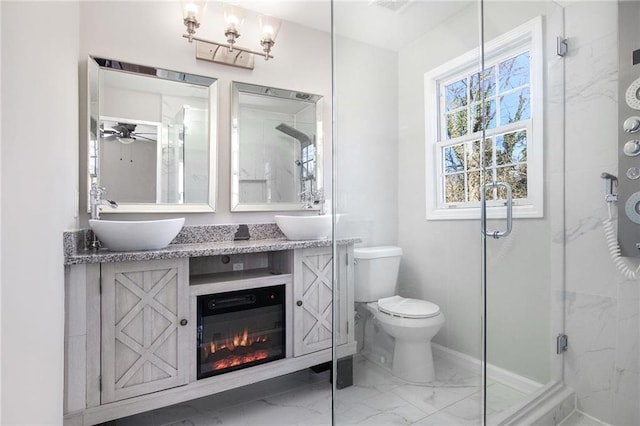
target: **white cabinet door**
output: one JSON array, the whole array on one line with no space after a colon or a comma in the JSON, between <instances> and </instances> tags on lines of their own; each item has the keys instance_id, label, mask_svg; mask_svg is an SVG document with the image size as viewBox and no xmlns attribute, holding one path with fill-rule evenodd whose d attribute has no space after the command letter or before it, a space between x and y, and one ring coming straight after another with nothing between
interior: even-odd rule
<instances>
[{"instance_id":1,"label":"white cabinet door","mask_svg":"<svg viewBox=\"0 0 640 426\"><path fill-rule=\"evenodd\" d=\"M332 247L298 249L294 251L294 282L293 286L294 304L293 308L294 356L299 356L331 347L333 336L333 304L335 299L335 316L338 326L336 330L336 344L342 344L347 342L349 338L349 312L353 313L353 308L349 309L349 284L352 278L352 268L348 263L348 249L341 245L338 250L338 260L337 281L334 288L332 281L333 267Z\"/></svg>"},{"instance_id":2,"label":"white cabinet door","mask_svg":"<svg viewBox=\"0 0 640 426\"><path fill-rule=\"evenodd\" d=\"M101 400L103 404L186 384L188 380L188 357L192 355L189 348L195 350L195 342L189 345L187 324L188 314L188 259L170 259L155 261L112 263L102 265L102 315L101 369L102 393Z\"/></svg>"},{"instance_id":3,"label":"white cabinet door","mask_svg":"<svg viewBox=\"0 0 640 426\"><path fill-rule=\"evenodd\" d=\"M333 298L332 285L332 252L331 247L294 249L294 282L293 286L294 304L293 310L294 350L294 357L331 347L332 341L332 302Z\"/></svg>"}]
</instances>

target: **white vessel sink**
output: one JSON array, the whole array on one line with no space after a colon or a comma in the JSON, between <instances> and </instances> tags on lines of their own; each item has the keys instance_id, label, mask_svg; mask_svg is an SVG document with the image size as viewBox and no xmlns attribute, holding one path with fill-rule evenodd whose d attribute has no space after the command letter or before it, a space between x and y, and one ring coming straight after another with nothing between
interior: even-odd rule
<instances>
[{"instance_id":1,"label":"white vessel sink","mask_svg":"<svg viewBox=\"0 0 640 426\"><path fill-rule=\"evenodd\" d=\"M330 238L332 230L332 215L295 216L291 215L275 215L275 219L276 223L280 229L289 240L314 240ZM336 223L340 216L336 215Z\"/></svg>"},{"instance_id":2,"label":"white vessel sink","mask_svg":"<svg viewBox=\"0 0 640 426\"><path fill-rule=\"evenodd\" d=\"M104 247L114 251L127 251L160 249L166 247L175 237L181 229L184 224L185 218L175 218L177 219L134 221L89 220L89 225L98 238L103 244Z\"/></svg>"}]
</instances>

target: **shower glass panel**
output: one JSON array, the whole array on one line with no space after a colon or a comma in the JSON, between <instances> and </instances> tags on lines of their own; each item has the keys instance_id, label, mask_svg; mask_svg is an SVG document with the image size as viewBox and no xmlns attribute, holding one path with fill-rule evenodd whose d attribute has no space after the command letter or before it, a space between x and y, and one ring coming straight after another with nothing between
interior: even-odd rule
<instances>
[{"instance_id":1,"label":"shower glass panel","mask_svg":"<svg viewBox=\"0 0 640 426\"><path fill-rule=\"evenodd\" d=\"M486 296L485 348L486 352L486 424L519 423L519 412L538 396L562 380L562 355L556 354L556 336L564 334L562 311L564 234L564 88L564 58L557 53L558 42L563 48L564 22L563 8L552 1L484 1L483 6L483 52L484 72L477 89L483 98L483 142L482 152L486 221L482 224L486 237L483 245L485 274L483 285Z\"/></svg>"},{"instance_id":2,"label":"shower glass panel","mask_svg":"<svg viewBox=\"0 0 640 426\"><path fill-rule=\"evenodd\" d=\"M480 59L480 2L422 0L389 2L333 1L334 45L334 211L342 215L335 227L335 238L354 237L361 238L347 266L338 265L334 275L351 268L355 285L354 293L346 292L346 303L355 303L355 353L340 353L341 332L334 330L334 425L369 424L480 424L482 420L482 237L480 231L480 182L482 163L477 153L483 133L478 125L481 99L476 88ZM378 290L391 273L389 290ZM394 274L399 260L397 281Z\"/></svg>"}]
</instances>

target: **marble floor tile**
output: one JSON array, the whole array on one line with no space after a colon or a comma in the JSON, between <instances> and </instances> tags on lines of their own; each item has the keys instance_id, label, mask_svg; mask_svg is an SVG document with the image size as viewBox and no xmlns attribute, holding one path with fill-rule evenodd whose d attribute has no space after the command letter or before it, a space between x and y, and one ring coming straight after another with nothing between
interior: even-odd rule
<instances>
[{"instance_id":1,"label":"marble floor tile","mask_svg":"<svg viewBox=\"0 0 640 426\"><path fill-rule=\"evenodd\" d=\"M433 384L437 386L439 385L453 387L453 386L468 387L480 387L481 383L481 373L480 368L476 371L464 368L461 368L446 358L440 357L434 357L434 367L436 376L436 380Z\"/></svg>"},{"instance_id":2,"label":"marble floor tile","mask_svg":"<svg viewBox=\"0 0 640 426\"><path fill-rule=\"evenodd\" d=\"M339 413L337 411L334 418L336 425L351 425L355 424L378 425L410 425L421 419L425 418L428 414L413 405L407 401L392 393L388 392L367 400L358 403Z\"/></svg>"},{"instance_id":3,"label":"marble floor tile","mask_svg":"<svg viewBox=\"0 0 640 426\"><path fill-rule=\"evenodd\" d=\"M478 392L441 410L442 414L455 418L459 425L481 425L481 407L479 391ZM489 416L494 413L488 408L487 411L487 415Z\"/></svg>"},{"instance_id":4,"label":"marble floor tile","mask_svg":"<svg viewBox=\"0 0 640 426\"><path fill-rule=\"evenodd\" d=\"M260 425L295 426L327 426L332 424L332 410L334 425L480 425L480 380L479 373L459 367L446 359L437 357L435 361L436 381L426 385L409 384L393 376L388 370L361 358L354 359L354 385L332 392L329 370L318 374L306 370L203 398L121 419L111 423L115 426L253 426ZM526 395L500 383L492 382L488 385L487 404L487 416L495 415L524 400Z\"/></svg>"},{"instance_id":5,"label":"marble floor tile","mask_svg":"<svg viewBox=\"0 0 640 426\"><path fill-rule=\"evenodd\" d=\"M504 411L515 405L525 401L528 395L510 387L499 383L494 383L487 386L487 407L496 413Z\"/></svg>"},{"instance_id":6,"label":"marble floor tile","mask_svg":"<svg viewBox=\"0 0 640 426\"><path fill-rule=\"evenodd\" d=\"M387 370L381 367L377 364L369 361L363 357L357 357L354 361L354 381L358 386L374 388L380 391L385 392L405 383L400 379L394 376Z\"/></svg>"},{"instance_id":7,"label":"marble floor tile","mask_svg":"<svg viewBox=\"0 0 640 426\"><path fill-rule=\"evenodd\" d=\"M458 416L439 411L413 424L415 425L424 426L458 426L466 424L473 425L480 425L480 420L474 421L461 423L461 420Z\"/></svg>"},{"instance_id":8,"label":"marble floor tile","mask_svg":"<svg viewBox=\"0 0 640 426\"><path fill-rule=\"evenodd\" d=\"M447 407L472 395L480 390L480 388L471 386L464 387L456 386L454 387L432 386L404 385L393 390L392 392L414 405L426 413L431 414Z\"/></svg>"}]
</instances>

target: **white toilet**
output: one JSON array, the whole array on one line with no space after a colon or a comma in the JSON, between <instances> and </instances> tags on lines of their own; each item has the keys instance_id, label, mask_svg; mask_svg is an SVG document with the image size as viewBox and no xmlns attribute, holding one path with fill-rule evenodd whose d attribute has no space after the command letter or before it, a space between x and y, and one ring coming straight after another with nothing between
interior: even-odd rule
<instances>
[{"instance_id":1,"label":"white toilet","mask_svg":"<svg viewBox=\"0 0 640 426\"><path fill-rule=\"evenodd\" d=\"M395 343L392 367L392 374L404 380L415 383L425 383L433 381L435 377L431 344L431 339L437 334L444 322L444 316L436 304L423 300L406 298L396 295L398 273L402 248L392 246L380 246L382 247L354 248L354 256L356 260L355 273L355 302L366 302L366 307L380 323L383 330L395 339Z\"/></svg>"}]
</instances>

